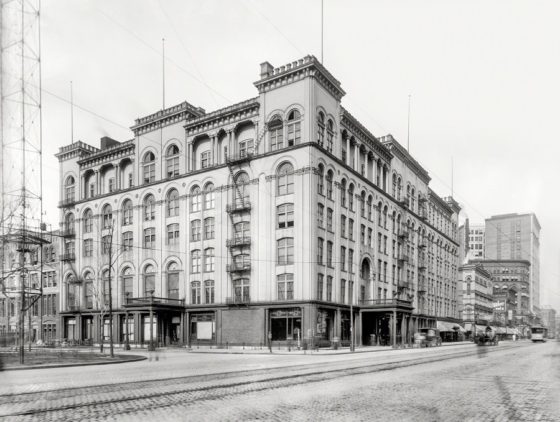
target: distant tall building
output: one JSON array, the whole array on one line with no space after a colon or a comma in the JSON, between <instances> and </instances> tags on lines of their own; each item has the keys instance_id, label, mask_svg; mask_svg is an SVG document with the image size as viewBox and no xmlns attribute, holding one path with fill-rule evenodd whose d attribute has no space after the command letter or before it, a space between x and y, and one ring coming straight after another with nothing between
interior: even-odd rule
<instances>
[{"instance_id":1,"label":"distant tall building","mask_svg":"<svg viewBox=\"0 0 560 422\"><path fill-rule=\"evenodd\" d=\"M549 338L553 338L555 334L556 330L556 322L557 316L556 310L548 306L541 310L541 318L543 326L547 327L548 329Z\"/></svg>"},{"instance_id":2,"label":"distant tall building","mask_svg":"<svg viewBox=\"0 0 560 422\"><path fill-rule=\"evenodd\" d=\"M526 260L530 262L530 272L529 276L530 292L530 310L535 312L535 308L539 308L540 298L540 267L539 263L540 235L540 225L534 213L520 214L515 213L493 216L485 221L484 246L484 257L488 260Z\"/></svg>"},{"instance_id":3,"label":"distant tall building","mask_svg":"<svg viewBox=\"0 0 560 422\"><path fill-rule=\"evenodd\" d=\"M479 259L484 259L484 247L485 225L476 225L474 226L469 226L468 230L469 230L468 234L469 248L472 258Z\"/></svg>"}]
</instances>

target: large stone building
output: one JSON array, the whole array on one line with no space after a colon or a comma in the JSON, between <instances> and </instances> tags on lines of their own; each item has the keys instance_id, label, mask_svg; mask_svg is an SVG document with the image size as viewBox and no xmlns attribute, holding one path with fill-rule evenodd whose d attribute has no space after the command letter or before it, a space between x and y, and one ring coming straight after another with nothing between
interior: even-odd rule
<instances>
[{"instance_id":1,"label":"large stone building","mask_svg":"<svg viewBox=\"0 0 560 422\"><path fill-rule=\"evenodd\" d=\"M114 311L114 337L121 343L128 332L130 343L144 343L152 336L160 343L254 344L310 338L349 341L352 317L357 342L406 342L418 326L435 325L438 318L457 318L456 289L458 254L457 221L459 206L452 198L442 199L429 188L430 176L392 136L375 137L340 104L344 92L339 82L311 55L276 69L267 62L262 64L256 97L210 113L185 102L136 120L132 128L134 138L123 143L104 137L100 149L79 141L59 149L61 214L66 239L62 257L61 314L64 338L95 341L108 336L108 306Z\"/></svg>"},{"instance_id":2,"label":"large stone building","mask_svg":"<svg viewBox=\"0 0 560 422\"><path fill-rule=\"evenodd\" d=\"M541 308L540 314L542 325L548 329L548 334L549 338L555 338L557 328L556 327L557 313L555 309L549 306Z\"/></svg>"},{"instance_id":3,"label":"large stone building","mask_svg":"<svg viewBox=\"0 0 560 422\"><path fill-rule=\"evenodd\" d=\"M534 213L527 214L507 214L494 216L485 220L484 251L485 260L525 260L530 262L529 284L530 284L529 298L531 311L536 312L540 302L540 225Z\"/></svg>"}]
</instances>

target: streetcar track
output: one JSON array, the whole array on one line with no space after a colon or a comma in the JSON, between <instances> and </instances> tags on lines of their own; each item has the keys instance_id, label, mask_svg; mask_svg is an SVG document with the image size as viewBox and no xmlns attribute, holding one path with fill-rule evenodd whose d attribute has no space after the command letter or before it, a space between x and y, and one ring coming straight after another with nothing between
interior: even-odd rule
<instances>
[{"instance_id":1,"label":"streetcar track","mask_svg":"<svg viewBox=\"0 0 560 422\"><path fill-rule=\"evenodd\" d=\"M50 408L38 409L32 409L0 415L2 417L28 416L86 408L94 408L112 404L139 401L151 398L151 404L135 407L124 413L136 411L146 407L153 408L160 408L176 404L181 395L192 395L203 392L214 391L214 393L197 399L198 400L214 400L222 397L285 387L290 385L312 383L331 379L335 377L343 377L385 371L453 359L459 355L464 357L477 355L478 351L465 353L454 352L432 356L365 365L310 372L267 377L255 380L248 380L188 388L173 391L155 392L149 392L113 399L94 400L85 402L54 406ZM311 366L303 364L289 367L273 368L274 371L285 371L289 369L295 370L303 366ZM254 371L245 371L230 372L231 377L248 373L254 375ZM147 381L140 381L152 385L161 382L169 383L169 380L154 380L153 382ZM136 385L141 382L130 382L117 384L120 390L125 385ZM514 346L492 350L491 353L495 352L511 350ZM198 378L203 376L176 377L174 380ZM242 391L224 392L227 390L250 386ZM44 391L49 394L68 389ZM70 389L75 392L92 387ZM269 385L259 386L273 382L281 385ZM312 370L316 365L324 367L324 363L312 365ZM94 386L93 388L99 390L103 386ZM160 400L160 403L153 403L154 399ZM223 380L223 374L214 374L220 376ZM39 394L37 391L29 394ZM180 401L183 405L187 403Z\"/></svg>"}]
</instances>

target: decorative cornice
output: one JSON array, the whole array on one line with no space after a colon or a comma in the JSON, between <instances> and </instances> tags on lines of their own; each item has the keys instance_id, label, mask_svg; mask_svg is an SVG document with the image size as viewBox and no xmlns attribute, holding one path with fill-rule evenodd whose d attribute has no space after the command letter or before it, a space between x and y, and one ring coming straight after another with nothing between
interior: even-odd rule
<instances>
[{"instance_id":1,"label":"decorative cornice","mask_svg":"<svg viewBox=\"0 0 560 422\"><path fill-rule=\"evenodd\" d=\"M64 161L73 158L78 157L82 158L99 151L99 149L81 141L76 142L59 148L59 152L55 155L60 161Z\"/></svg>"},{"instance_id":2,"label":"decorative cornice","mask_svg":"<svg viewBox=\"0 0 560 422\"><path fill-rule=\"evenodd\" d=\"M193 136L203 132L223 127L224 125L238 123L244 120L253 118L258 116L260 105L258 101L258 96L227 107L223 108L193 119L186 122L184 126L186 130L187 136Z\"/></svg>"},{"instance_id":3,"label":"decorative cornice","mask_svg":"<svg viewBox=\"0 0 560 422\"><path fill-rule=\"evenodd\" d=\"M359 140L366 144L385 161L389 164L393 157L392 153L364 126L352 115L343 107L341 107L341 124L347 128L353 135L358 137Z\"/></svg>"},{"instance_id":4,"label":"decorative cornice","mask_svg":"<svg viewBox=\"0 0 560 422\"><path fill-rule=\"evenodd\" d=\"M104 163L109 162L115 159L120 158L134 154L135 146L134 140L130 140L125 142L103 150L88 156L83 159L78 161L78 163L82 169L90 168Z\"/></svg>"},{"instance_id":5,"label":"decorative cornice","mask_svg":"<svg viewBox=\"0 0 560 422\"><path fill-rule=\"evenodd\" d=\"M202 116L205 114L205 110L199 107L195 107L187 102L185 100L184 102L141 118L137 118L134 125L131 128L135 135L137 136L155 129L173 124L185 120Z\"/></svg>"},{"instance_id":6,"label":"decorative cornice","mask_svg":"<svg viewBox=\"0 0 560 422\"><path fill-rule=\"evenodd\" d=\"M408 152L399 142L395 140L391 134L388 134L379 138L379 141L395 155L399 157L424 183L428 184L432 180L428 173Z\"/></svg>"},{"instance_id":7,"label":"decorative cornice","mask_svg":"<svg viewBox=\"0 0 560 422\"><path fill-rule=\"evenodd\" d=\"M314 78L329 92L339 101L345 95L345 91L341 87L340 83L319 61L316 57L309 55L301 59L276 68L259 80L253 83L260 93L266 92L308 77Z\"/></svg>"}]
</instances>

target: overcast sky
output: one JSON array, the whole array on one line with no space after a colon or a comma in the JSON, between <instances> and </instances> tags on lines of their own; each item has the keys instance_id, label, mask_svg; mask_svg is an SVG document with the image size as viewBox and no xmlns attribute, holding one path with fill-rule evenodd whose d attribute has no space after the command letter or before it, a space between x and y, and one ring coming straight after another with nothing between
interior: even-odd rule
<instances>
[{"instance_id":1,"label":"overcast sky","mask_svg":"<svg viewBox=\"0 0 560 422\"><path fill-rule=\"evenodd\" d=\"M550 304L560 310L560 259L559 221L560 197L554 184L558 179L558 125L560 89L560 29L558 22L560 7L557 1L325 1L324 22L324 64L341 83L347 93L342 104L377 136L391 133L406 146L408 94L412 94L410 151L432 176L432 188L443 197L451 193L451 165L454 161L454 197L460 202L473 225L496 213L535 212L542 226L541 239L541 304ZM47 0L42 2L42 45L44 170L45 184L47 221L58 223L58 162L52 154L71 141L69 102L69 80L74 86L74 138L99 146L99 137L107 135L121 141L134 137L129 129L135 118L158 111L162 106L162 70L161 39L166 38L166 106L186 100L209 111L258 95L252 83L258 79L260 62L267 61L278 66L310 54L321 56L321 0L304 1L177 1L157 0L103 1Z\"/></svg>"}]
</instances>

